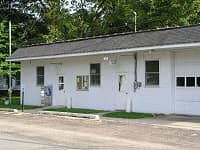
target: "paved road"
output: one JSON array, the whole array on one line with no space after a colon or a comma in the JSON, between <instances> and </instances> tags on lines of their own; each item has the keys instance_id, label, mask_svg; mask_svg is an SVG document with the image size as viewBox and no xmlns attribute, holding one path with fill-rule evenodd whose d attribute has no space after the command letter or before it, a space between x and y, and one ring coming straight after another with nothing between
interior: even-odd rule
<instances>
[{"instance_id":1,"label":"paved road","mask_svg":"<svg viewBox=\"0 0 200 150\"><path fill-rule=\"evenodd\" d=\"M108 119L104 119L101 121L95 121L80 119L75 119L64 117L42 115L32 114L16 114L10 113L0 112L0 150L14 150L12 149L21 150L57 150L80 149L91 149L98 150L96 149L116 150L131 149L129 150L140 149L146 149L150 150L165 149L169 150L172 149L193 149L200 149L200 130L193 130L174 128L164 126L154 125L149 124L148 121L134 120Z\"/></svg>"}]
</instances>

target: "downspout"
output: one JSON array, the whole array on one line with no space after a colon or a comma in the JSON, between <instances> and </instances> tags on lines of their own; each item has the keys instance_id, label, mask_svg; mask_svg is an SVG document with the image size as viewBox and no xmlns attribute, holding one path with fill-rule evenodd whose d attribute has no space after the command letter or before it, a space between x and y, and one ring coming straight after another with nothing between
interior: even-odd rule
<instances>
[{"instance_id":1,"label":"downspout","mask_svg":"<svg viewBox=\"0 0 200 150\"><path fill-rule=\"evenodd\" d=\"M137 78L137 53L135 53L134 56L134 82L133 83L134 93L136 93L137 87L138 89ZM127 100L126 112L132 112L133 111L132 107L133 105L133 101L132 97L128 97Z\"/></svg>"},{"instance_id":2,"label":"downspout","mask_svg":"<svg viewBox=\"0 0 200 150\"><path fill-rule=\"evenodd\" d=\"M135 94L138 87L137 76L137 52L135 52L134 55L134 79L135 77L133 85L134 87L134 92ZM126 112L131 112L132 111L132 107L133 101L131 97L128 97L127 105ZM135 34L137 29L136 27L137 23L136 24L137 14L138 13L134 12L133 13L135 17L134 18L135 30Z\"/></svg>"},{"instance_id":3,"label":"downspout","mask_svg":"<svg viewBox=\"0 0 200 150\"><path fill-rule=\"evenodd\" d=\"M134 55L134 79L135 77L134 82L134 92L136 92L137 88L137 51Z\"/></svg>"}]
</instances>

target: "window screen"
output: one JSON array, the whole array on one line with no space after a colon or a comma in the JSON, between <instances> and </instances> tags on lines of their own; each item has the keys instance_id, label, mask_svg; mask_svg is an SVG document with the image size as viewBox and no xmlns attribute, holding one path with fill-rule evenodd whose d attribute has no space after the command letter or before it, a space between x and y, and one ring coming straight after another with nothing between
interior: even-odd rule
<instances>
[{"instance_id":1,"label":"window screen","mask_svg":"<svg viewBox=\"0 0 200 150\"><path fill-rule=\"evenodd\" d=\"M146 61L145 68L145 82L146 86L155 86L159 85L159 61Z\"/></svg>"},{"instance_id":2,"label":"window screen","mask_svg":"<svg viewBox=\"0 0 200 150\"><path fill-rule=\"evenodd\" d=\"M97 64L90 64L90 85L93 86L100 86L100 63L95 63Z\"/></svg>"},{"instance_id":3,"label":"window screen","mask_svg":"<svg viewBox=\"0 0 200 150\"><path fill-rule=\"evenodd\" d=\"M38 68L37 66L37 85L43 86L44 84L44 67L43 66L39 66Z\"/></svg>"},{"instance_id":4,"label":"window screen","mask_svg":"<svg viewBox=\"0 0 200 150\"><path fill-rule=\"evenodd\" d=\"M176 86L181 87L185 87L185 77L176 77Z\"/></svg>"}]
</instances>

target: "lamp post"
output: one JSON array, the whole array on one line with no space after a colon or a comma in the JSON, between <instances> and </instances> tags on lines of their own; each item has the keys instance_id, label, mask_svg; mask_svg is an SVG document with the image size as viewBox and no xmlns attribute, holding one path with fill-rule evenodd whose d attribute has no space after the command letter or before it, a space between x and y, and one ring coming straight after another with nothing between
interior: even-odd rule
<instances>
[{"instance_id":1,"label":"lamp post","mask_svg":"<svg viewBox=\"0 0 200 150\"><path fill-rule=\"evenodd\" d=\"M9 9L9 55L10 57L12 53L11 46L11 9L12 5L11 7L12 3L11 5L11 0L9 0L9 5L8 3L9 7L8 5ZM9 95L9 103L11 104L12 99L11 101L12 95L12 82L11 84L12 80L12 76L11 72L12 70L11 69L12 65L11 67L12 64L10 60L9 63L9 87L8 91Z\"/></svg>"},{"instance_id":2,"label":"lamp post","mask_svg":"<svg viewBox=\"0 0 200 150\"><path fill-rule=\"evenodd\" d=\"M137 32L137 14L134 10L133 15L134 13L134 20L135 32Z\"/></svg>"}]
</instances>

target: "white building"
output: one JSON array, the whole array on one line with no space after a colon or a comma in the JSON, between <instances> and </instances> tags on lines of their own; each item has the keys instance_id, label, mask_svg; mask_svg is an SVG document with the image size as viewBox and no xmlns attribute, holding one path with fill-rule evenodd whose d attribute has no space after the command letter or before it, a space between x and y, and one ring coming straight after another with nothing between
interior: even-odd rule
<instances>
[{"instance_id":1,"label":"white building","mask_svg":"<svg viewBox=\"0 0 200 150\"><path fill-rule=\"evenodd\" d=\"M18 49L8 60L21 62L21 87L25 92L25 104L37 105L41 105L41 98L40 94L41 86L51 85L53 88L53 94L52 105L67 105L66 102L72 101L72 107L111 110L125 109L131 106L131 110L135 112L144 112L172 114L170 113L200 115L200 25L194 25L194 26L165 29L134 33L126 33L83 39L74 40L49 44L34 45Z\"/></svg>"}]
</instances>

